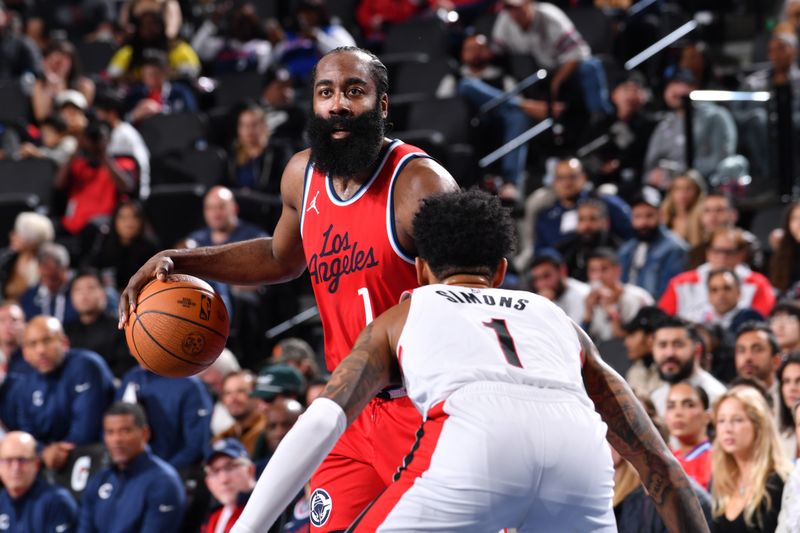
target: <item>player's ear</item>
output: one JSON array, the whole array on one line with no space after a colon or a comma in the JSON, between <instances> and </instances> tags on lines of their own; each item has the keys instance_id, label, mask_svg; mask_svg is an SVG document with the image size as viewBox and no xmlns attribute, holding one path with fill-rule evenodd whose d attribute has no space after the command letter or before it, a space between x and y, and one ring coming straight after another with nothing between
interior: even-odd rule
<instances>
[{"instance_id":1,"label":"player's ear","mask_svg":"<svg viewBox=\"0 0 800 533\"><path fill-rule=\"evenodd\" d=\"M431 279L429 266L425 260L418 257L415 260L415 264L417 280L419 285L423 286L431 284Z\"/></svg>"},{"instance_id":2,"label":"player's ear","mask_svg":"<svg viewBox=\"0 0 800 533\"><path fill-rule=\"evenodd\" d=\"M500 262L497 267L494 277L492 281L492 287L499 287L504 281L508 266L508 262L506 258L502 258Z\"/></svg>"},{"instance_id":3,"label":"player's ear","mask_svg":"<svg viewBox=\"0 0 800 533\"><path fill-rule=\"evenodd\" d=\"M387 94L383 94L380 98L379 104L381 111L381 115L385 120L388 116L388 108L389 104L388 100L388 96Z\"/></svg>"}]
</instances>

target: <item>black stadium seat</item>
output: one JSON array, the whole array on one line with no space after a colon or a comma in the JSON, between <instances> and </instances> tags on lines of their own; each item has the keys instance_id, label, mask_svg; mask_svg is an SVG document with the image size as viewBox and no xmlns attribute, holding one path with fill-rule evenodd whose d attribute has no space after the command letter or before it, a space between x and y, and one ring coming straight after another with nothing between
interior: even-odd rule
<instances>
[{"instance_id":1,"label":"black stadium seat","mask_svg":"<svg viewBox=\"0 0 800 533\"><path fill-rule=\"evenodd\" d=\"M249 222L258 226L270 234L273 233L281 213L282 207L282 202L280 196L267 194L247 189L238 189L233 191L239 207L239 217L243 220Z\"/></svg>"},{"instance_id":2,"label":"black stadium seat","mask_svg":"<svg viewBox=\"0 0 800 533\"><path fill-rule=\"evenodd\" d=\"M387 55L417 53L426 53L430 58L447 56L449 49L449 44L447 32L443 23L435 18L420 20L416 19L392 26L388 31L384 45L383 54Z\"/></svg>"},{"instance_id":3,"label":"black stadium seat","mask_svg":"<svg viewBox=\"0 0 800 533\"><path fill-rule=\"evenodd\" d=\"M52 476L52 481L68 490L76 500L79 500L91 476L107 466L108 461L103 442L76 446L69 454L65 467L56 472L48 471L48 474Z\"/></svg>"},{"instance_id":4,"label":"black stadium seat","mask_svg":"<svg viewBox=\"0 0 800 533\"><path fill-rule=\"evenodd\" d=\"M1 81L0 86L0 123L7 124L25 124L29 116L30 104L30 98L24 94L18 81Z\"/></svg>"},{"instance_id":5,"label":"black stadium seat","mask_svg":"<svg viewBox=\"0 0 800 533\"><path fill-rule=\"evenodd\" d=\"M244 72L224 75L217 78L218 84L215 91L215 98L216 106L231 106L248 101L258 101L264 82L264 75L257 72Z\"/></svg>"},{"instance_id":6,"label":"black stadium seat","mask_svg":"<svg viewBox=\"0 0 800 533\"><path fill-rule=\"evenodd\" d=\"M205 140L207 136L207 120L205 116L199 113L183 112L184 113L161 114L150 117L141 121L137 126L150 151L151 157L158 157L173 152L178 152L195 146L198 141Z\"/></svg>"},{"instance_id":7,"label":"black stadium seat","mask_svg":"<svg viewBox=\"0 0 800 533\"><path fill-rule=\"evenodd\" d=\"M210 146L201 149L190 148L169 155L153 161L151 173L152 185L177 184L200 184L210 188L223 182L227 171L227 161L225 153L221 148L214 146Z\"/></svg>"},{"instance_id":8,"label":"black stadium seat","mask_svg":"<svg viewBox=\"0 0 800 533\"><path fill-rule=\"evenodd\" d=\"M415 94L424 97L434 97L442 79L449 75L457 72L457 65L452 59L445 57L431 59L426 62L405 62L397 66L393 73L392 90L391 98L396 99L403 96Z\"/></svg>"},{"instance_id":9,"label":"black stadium seat","mask_svg":"<svg viewBox=\"0 0 800 533\"><path fill-rule=\"evenodd\" d=\"M0 194L32 195L38 199L36 205L49 210L53 194L53 185L55 174L54 164L50 160L32 158L23 160L0 160Z\"/></svg>"},{"instance_id":10,"label":"black stadium seat","mask_svg":"<svg viewBox=\"0 0 800 533\"><path fill-rule=\"evenodd\" d=\"M17 215L22 212L29 211L35 211L39 206L39 199L36 195L21 193L2 193L0 196L0 248L8 247L9 239L9 233L13 228Z\"/></svg>"},{"instance_id":11,"label":"black stadium seat","mask_svg":"<svg viewBox=\"0 0 800 533\"><path fill-rule=\"evenodd\" d=\"M111 59L116 51L116 46L108 41L80 41L76 43L76 52L83 70L87 74L100 74L105 71Z\"/></svg>"},{"instance_id":12,"label":"black stadium seat","mask_svg":"<svg viewBox=\"0 0 800 533\"><path fill-rule=\"evenodd\" d=\"M203 198L206 190L203 185L195 184L174 184L172 185L158 185L153 187L145 205L145 211L161 243L169 247L173 246L191 232L204 226L203 211Z\"/></svg>"}]
</instances>

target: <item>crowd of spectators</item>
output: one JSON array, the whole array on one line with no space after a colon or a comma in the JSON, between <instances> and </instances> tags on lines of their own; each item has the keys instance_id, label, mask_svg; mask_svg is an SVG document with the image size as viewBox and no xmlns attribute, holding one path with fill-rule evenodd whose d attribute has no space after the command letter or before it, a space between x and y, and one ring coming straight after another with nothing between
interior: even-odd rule
<instances>
[{"instance_id":1,"label":"crowd of spectators","mask_svg":"<svg viewBox=\"0 0 800 533\"><path fill-rule=\"evenodd\" d=\"M499 195L518 216L518 249L506 287L530 290L552 300L587 331L641 399L689 475L714 531L797 531L800 527L800 472L791 469L800 449L797 409L800 398L800 203L780 184L796 182L793 159L800 95L799 0L755 8L748 2L705 2L717 21L656 54L634 71L624 61L697 14L692 2L457 0L236 2L159 0L0 1L0 91L10 99L0 109L0 183L32 159L46 162L30 180L48 179L48 194L20 204L0 185L0 209L16 209L0 259L0 478L0 519L35 532L74 526L77 531L227 531L238 516L258 475L285 434L326 383L318 323L290 321L311 298L307 277L279 287L247 287L215 283L233 318L229 345L214 365L198 377L175 379L155 375L135 365L115 319L117 296L131 275L159 248L222 244L267 235L274 229L281 174L292 153L307 146L304 130L310 114L308 83L317 59L335 47L359 45L377 52L390 69L390 114L399 138L421 145L453 172L462 186L481 186ZM615 455L615 505L620 531L661 531L660 521L630 465ZM763 64L725 55L727 9L753 16L766 29L746 40L763 40ZM414 105L460 101L470 116L431 117L425 128L449 131L444 122L469 132L466 146L424 134ZM308 494L300 493L272 531L307 531ZM545 131L485 168L477 159L547 120ZM688 96L698 89L728 89L770 97L727 102ZM515 85L542 68L547 74L530 86L514 92ZM760 197L774 215L758 226ZM440 48L414 49L417 39Z\"/></svg>"}]
</instances>

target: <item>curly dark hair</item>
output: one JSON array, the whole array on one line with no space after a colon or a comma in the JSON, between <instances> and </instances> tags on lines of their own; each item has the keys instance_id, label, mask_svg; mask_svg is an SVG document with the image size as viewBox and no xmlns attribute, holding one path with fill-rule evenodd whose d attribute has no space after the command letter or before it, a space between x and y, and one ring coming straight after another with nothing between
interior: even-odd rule
<instances>
[{"instance_id":1,"label":"curly dark hair","mask_svg":"<svg viewBox=\"0 0 800 533\"><path fill-rule=\"evenodd\" d=\"M501 260L511 254L514 248L514 226L508 210L502 206L498 198L478 190L469 190L435 195L425 199L413 222L413 233L419 256L427 261L433 273L440 279L458 273L473 273L493 276Z\"/></svg>"}]
</instances>

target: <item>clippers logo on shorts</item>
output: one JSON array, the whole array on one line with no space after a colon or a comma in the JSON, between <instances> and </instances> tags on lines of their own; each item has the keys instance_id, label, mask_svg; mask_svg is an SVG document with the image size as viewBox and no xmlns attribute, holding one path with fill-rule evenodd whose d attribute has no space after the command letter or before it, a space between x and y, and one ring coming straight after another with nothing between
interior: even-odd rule
<instances>
[{"instance_id":1,"label":"clippers logo on shorts","mask_svg":"<svg viewBox=\"0 0 800 533\"><path fill-rule=\"evenodd\" d=\"M326 523L330 516L332 509L332 500L329 494L324 489L318 488L311 494L310 511L310 521L313 526L317 527L321 527Z\"/></svg>"},{"instance_id":2,"label":"clippers logo on shorts","mask_svg":"<svg viewBox=\"0 0 800 533\"><path fill-rule=\"evenodd\" d=\"M375 252L371 245L367 251L359 247L358 241L350 241L349 232L345 231L342 235L334 230L334 225L330 224L327 230L323 232L322 246L320 251L312 255L308 261L308 270L314 284L327 284L326 288L329 293L334 293L338 290L341 277L346 275L377 266L379 262L375 259Z\"/></svg>"}]
</instances>

